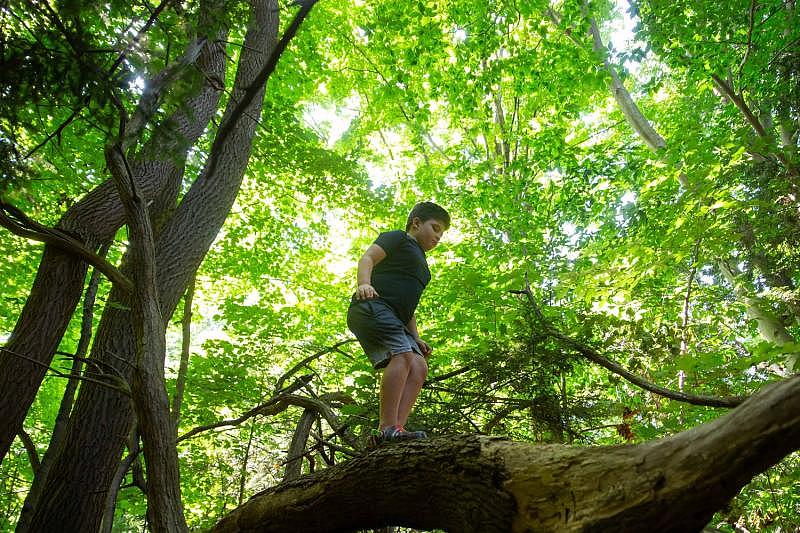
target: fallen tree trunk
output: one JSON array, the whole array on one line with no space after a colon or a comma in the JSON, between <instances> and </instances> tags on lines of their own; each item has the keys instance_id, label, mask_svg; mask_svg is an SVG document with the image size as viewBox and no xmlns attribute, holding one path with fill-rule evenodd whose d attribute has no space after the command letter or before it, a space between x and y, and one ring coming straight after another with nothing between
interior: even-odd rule
<instances>
[{"instance_id":1,"label":"fallen tree trunk","mask_svg":"<svg viewBox=\"0 0 800 533\"><path fill-rule=\"evenodd\" d=\"M767 387L725 416L674 436L637 445L605 447L577 447L558 445L537 445L484 436L455 436L385 446L341 465L262 491L217 524L214 532L274 531L345 531L394 525L459 532L552 531L699 531L750 479L800 447L800 375Z\"/></svg>"}]
</instances>

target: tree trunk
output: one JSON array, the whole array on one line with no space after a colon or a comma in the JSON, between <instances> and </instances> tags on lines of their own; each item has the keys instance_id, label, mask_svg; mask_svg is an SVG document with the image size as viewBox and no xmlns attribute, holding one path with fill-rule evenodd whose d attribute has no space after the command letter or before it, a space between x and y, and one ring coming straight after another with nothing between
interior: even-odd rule
<instances>
[{"instance_id":1,"label":"tree trunk","mask_svg":"<svg viewBox=\"0 0 800 533\"><path fill-rule=\"evenodd\" d=\"M267 63L276 44L278 8L275 1L253 3L253 13L242 51L233 92L223 119L221 129L228 123L229 134L214 143L206 168L192 186L175 212L166 222L155 243L157 286L162 316L166 322L172 314L191 277L195 272L222 225L237 194L249 156L263 97L263 83L243 113L234 113L238 103L257 75ZM107 388L88 383L82 386L74 413L69 425L67 443L45 488L40 508L36 510L32 528L41 531L65 530L76 531L93 531L98 528L106 492L115 472L132 418L130 399ZM93 350L94 357L116 367L122 378L131 381L135 341L128 300L116 290L112 290L111 304L105 308Z\"/></svg>"},{"instance_id":2,"label":"tree trunk","mask_svg":"<svg viewBox=\"0 0 800 533\"><path fill-rule=\"evenodd\" d=\"M219 522L213 531L220 533L254 531L292 532L309 531L341 531L399 525L416 528L464 532L595 531L700 531L716 510L723 506L753 477L800 447L800 375L767 387L727 415L674 436L637 445L606 447L579 447L512 442L501 438L474 436L447 437L384 446L362 457L262 492Z\"/></svg>"},{"instance_id":3,"label":"tree trunk","mask_svg":"<svg viewBox=\"0 0 800 533\"><path fill-rule=\"evenodd\" d=\"M316 410L306 408L303 412L296 427L287 455L287 461L283 481L291 481L300 477L303 460L304 455L311 428L317 416Z\"/></svg>"},{"instance_id":4,"label":"tree trunk","mask_svg":"<svg viewBox=\"0 0 800 533\"><path fill-rule=\"evenodd\" d=\"M135 368L132 385L133 401L142 438L147 469L148 522L155 533L188 532L182 504L178 458L175 444L177 435L170 413L169 401L164 382L164 362L166 355L166 324L162 316L156 281L156 267L153 230L147 208L132 175L127 175L121 144L109 146L106 152L108 165L114 177L126 213L129 243L129 252L133 273L132 312L136 346Z\"/></svg>"},{"instance_id":5,"label":"tree trunk","mask_svg":"<svg viewBox=\"0 0 800 533\"><path fill-rule=\"evenodd\" d=\"M16 528L16 533L27 533L31 511L36 507L42 488L50 470L53 460L63 443L69 418L82 369L81 359L86 357L91 340L95 301L100 282L101 274L97 269L93 269L84 297L81 333L70 375L55 421L50 442L42 460L41 468L36 472L33 482L24 502ZM109 246L102 246L101 256L105 257Z\"/></svg>"},{"instance_id":6,"label":"tree trunk","mask_svg":"<svg viewBox=\"0 0 800 533\"><path fill-rule=\"evenodd\" d=\"M30 295L4 350L0 350L0 430L0 462L4 458L31 405L80 298L87 269L86 263L81 259L50 246L46 246ZM220 95L219 85L224 77L226 59L224 50L211 35L197 62L197 69L204 74L206 80L196 95L156 129L132 166L143 196L154 203L150 206L151 213L160 214L173 206L181 185L184 163L189 149L202 134L217 108ZM105 243L109 243L124 221L124 213L113 182L109 180L99 186L67 211L57 226L79 238L92 250ZM206 18L213 20L218 13L209 13ZM24 359L20 355L41 363L37 365ZM216 39L224 39L224 33L217 33Z\"/></svg>"}]
</instances>

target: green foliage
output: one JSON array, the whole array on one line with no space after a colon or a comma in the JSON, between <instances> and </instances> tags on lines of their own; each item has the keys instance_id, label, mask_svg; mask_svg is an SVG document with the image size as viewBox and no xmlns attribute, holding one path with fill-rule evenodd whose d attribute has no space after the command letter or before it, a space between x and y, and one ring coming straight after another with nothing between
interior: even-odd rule
<instances>
[{"instance_id":1,"label":"green foliage","mask_svg":"<svg viewBox=\"0 0 800 533\"><path fill-rule=\"evenodd\" d=\"M477 0L390 2L319 2L271 77L250 164L234 208L197 274L190 361L179 432L242 415L303 375L313 379L295 394L327 399L354 439L363 439L376 424L379 378L354 342L346 328L345 315L359 257L380 231L402 228L409 208L422 198L438 201L453 214L453 226L429 259L433 277L417 312L420 331L434 348L429 379L408 425L435 433L483 432L538 442L602 445L644 442L685 430L720 416L721 410L683 404L652 395L586 360L544 333L525 298L509 292L530 285L547 318L560 330L648 380L675 390L720 396L747 395L781 376L797 345L763 339L747 307L754 301L771 312L794 340L800 338L800 234L796 149L780 144L780 126L798 124L798 27L785 2L636 2L631 9L636 39L620 51L609 44L609 60L668 146L655 155L638 139L608 90L608 73L592 46L580 2L514 2ZM125 46L118 37L130 26L140 27L151 5L139 2L95 4L67 1L54 4L67 32L53 26L53 17L17 3L2 13L3 61L17 66L0 72L0 180L0 194L38 220L51 225L78 199L107 178L102 151L109 129L107 91L111 82L129 107L137 101L136 79L150 77L176 56L197 23L191 10L168 9L111 80L86 65L107 67ZM257 416L240 425L202 433L179 444L186 513L192 527L206 528L245 498L282 480L288 446L302 410L293 406L271 416ZM797 454L759 476L713 521L715 526L787 531L800 525ZM30 289L41 247L5 233L0 241L0 275L6 281L0 305L0 341L10 334ZM0 530L13 523L33 474L17 442L0 475ZM45 450L64 381L48 378L26 424L40 451ZM145 500L127 477L118 502L115 529L142 528ZM766 136L758 136L738 108L718 95L710 75L720 75L760 115L773 117ZM171 318L167 364L170 394L174 391L181 337L178 316ZM596 1L589 6L605 40L622 15L618 6ZM189 76L169 93L157 118L176 108L197 79ZM241 3L241 20L232 21L227 51L237 61L247 7ZM202 139L187 162L187 187L205 160L210 137ZM32 157L24 157L82 105L87 109ZM350 444L323 421L313 431L342 447ZM740 270L740 292L721 274L721 260ZM77 315L60 348L74 351L79 334ZM303 472L325 466L317 447L303 461ZM126 238L122 231L109 259L118 262ZM296 7L280 5L284 27ZM68 34L83 48L77 59ZM339 463L345 454L328 452Z\"/></svg>"}]
</instances>

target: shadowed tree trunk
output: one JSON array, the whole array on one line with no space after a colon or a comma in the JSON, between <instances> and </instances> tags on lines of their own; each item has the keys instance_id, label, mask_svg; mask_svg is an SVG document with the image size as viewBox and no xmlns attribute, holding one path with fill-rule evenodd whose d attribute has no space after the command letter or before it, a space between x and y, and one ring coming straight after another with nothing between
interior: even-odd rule
<instances>
[{"instance_id":1,"label":"shadowed tree trunk","mask_svg":"<svg viewBox=\"0 0 800 533\"><path fill-rule=\"evenodd\" d=\"M48 245L45 250L29 297L4 350L0 350L0 431L0 462L4 458L31 405L80 298L88 265L81 258ZM225 70L225 52L218 40L224 39L225 31L208 37L197 59L196 68L204 75L204 81L195 95L189 98L181 108L159 126L131 164L143 197L153 202L149 208L152 215L157 216L173 207L181 185L187 152L200 137L217 109ZM57 227L80 239L91 250L110 242L124 222L124 213L113 181L109 180L96 188L66 212ZM205 17L201 16L201 26L218 26L210 21L220 18L217 9L205 5ZM41 364L29 362L23 358L31 359Z\"/></svg>"},{"instance_id":2,"label":"shadowed tree trunk","mask_svg":"<svg viewBox=\"0 0 800 533\"><path fill-rule=\"evenodd\" d=\"M100 272L95 268L92 272L88 286L84 296L81 335L75 353L70 374L70 378L65 389L54 424L51 439L42 461L40 469L36 472L33 482L25 500L16 529L17 533L24 533L28 531L31 510L36 507L44 481L47 477L52 461L63 442L67 424L72 407L83 365L81 360L86 356L91 340L95 301L101 277ZM101 255L105 257L109 246L102 246Z\"/></svg>"},{"instance_id":3,"label":"shadowed tree trunk","mask_svg":"<svg viewBox=\"0 0 800 533\"><path fill-rule=\"evenodd\" d=\"M363 457L261 492L218 523L215 533L257 531L291 532L308 531L344 531L393 525L464 532L593 531L698 531L753 477L800 447L800 375L767 387L724 417L676 435L638 445L607 447L579 447L522 443L493 437L458 436L384 446Z\"/></svg>"},{"instance_id":4,"label":"shadowed tree trunk","mask_svg":"<svg viewBox=\"0 0 800 533\"><path fill-rule=\"evenodd\" d=\"M237 194L249 157L264 92L264 83L253 84L269 63L277 41L278 11L276 1L252 3L252 15L238 65L237 78L220 128L227 135L218 135L204 169L172 216L166 221L155 239L156 290L160 303L160 313L165 323L172 314L189 280L196 270L221 227ZM125 438L132 420L131 399L115 390L92 384L83 384L68 429L67 443L54 465L39 507L34 514L31 529L41 531L92 531L98 528L106 493L120 459ZM115 287L101 320L92 353L95 358L115 367L124 380L132 381L135 359L136 337L133 332L130 298ZM248 89L255 87L247 105L239 107ZM126 254L123 271L130 272L130 257Z\"/></svg>"}]
</instances>

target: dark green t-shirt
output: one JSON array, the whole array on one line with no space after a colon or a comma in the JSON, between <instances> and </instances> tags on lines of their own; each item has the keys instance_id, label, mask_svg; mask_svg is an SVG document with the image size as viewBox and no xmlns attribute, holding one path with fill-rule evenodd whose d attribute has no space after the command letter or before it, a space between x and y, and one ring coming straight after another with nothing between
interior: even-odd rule
<instances>
[{"instance_id":1,"label":"dark green t-shirt","mask_svg":"<svg viewBox=\"0 0 800 533\"><path fill-rule=\"evenodd\" d=\"M374 242L386 252L387 256L372 269L371 283L382 299L392 308L403 323L407 324L413 316L423 291L431 278L424 251L416 240L403 231L397 230L381 233Z\"/></svg>"}]
</instances>

